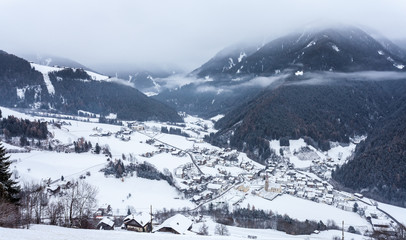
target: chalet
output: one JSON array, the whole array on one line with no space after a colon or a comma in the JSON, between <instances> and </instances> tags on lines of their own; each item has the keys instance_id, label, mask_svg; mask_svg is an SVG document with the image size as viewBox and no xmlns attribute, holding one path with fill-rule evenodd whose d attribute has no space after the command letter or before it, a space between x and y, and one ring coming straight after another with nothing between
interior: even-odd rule
<instances>
[{"instance_id":1,"label":"chalet","mask_svg":"<svg viewBox=\"0 0 406 240\"><path fill-rule=\"evenodd\" d=\"M328 186L326 187L327 191L328 194L332 194L333 190L333 187L332 186Z\"/></svg>"},{"instance_id":2,"label":"chalet","mask_svg":"<svg viewBox=\"0 0 406 240\"><path fill-rule=\"evenodd\" d=\"M391 224L389 220L379 219L372 218L371 221L372 227L373 225L373 230L376 232L389 232L393 231L391 227Z\"/></svg>"},{"instance_id":3,"label":"chalet","mask_svg":"<svg viewBox=\"0 0 406 240\"><path fill-rule=\"evenodd\" d=\"M114 230L114 221L113 221L107 217L105 217L97 224L96 228L100 230Z\"/></svg>"},{"instance_id":4,"label":"chalet","mask_svg":"<svg viewBox=\"0 0 406 240\"><path fill-rule=\"evenodd\" d=\"M307 184L308 187L312 188L316 187L315 186L314 182L308 181Z\"/></svg>"},{"instance_id":5,"label":"chalet","mask_svg":"<svg viewBox=\"0 0 406 240\"><path fill-rule=\"evenodd\" d=\"M295 194L299 197L302 198L305 196L305 192L303 191L299 191Z\"/></svg>"},{"instance_id":6,"label":"chalet","mask_svg":"<svg viewBox=\"0 0 406 240\"><path fill-rule=\"evenodd\" d=\"M282 188L280 184L270 183L267 190L269 192L277 193L281 193L282 192Z\"/></svg>"},{"instance_id":7,"label":"chalet","mask_svg":"<svg viewBox=\"0 0 406 240\"><path fill-rule=\"evenodd\" d=\"M192 180L196 183L201 183L202 181L202 176L193 176Z\"/></svg>"},{"instance_id":8,"label":"chalet","mask_svg":"<svg viewBox=\"0 0 406 240\"><path fill-rule=\"evenodd\" d=\"M143 212L142 213L129 215L123 220L124 228L131 231L142 232L151 232L152 229L151 216L150 214Z\"/></svg>"},{"instance_id":9,"label":"chalet","mask_svg":"<svg viewBox=\"0 0 406 240\"><path fill-rule=\"evenodd\" d=\"M309 200L314 200L316 198L316 194L313 192L307 192L307 195L306 195Z\"/></svg>"},{"instance_id":10,"label":"chalet","mask_svg":"<svg viewBox=\"0 0 406 240\"><path fill-rule=\"evenodd\" d=\"M155 229L154 228L153 232L168 232L176 234L186 234L192 227L192 221L186 217L180 214L178 214L166 220L159 226Z\"/></svg>"},{"instance_id":11,"label":"chalet","mask_svg":"<svg viewBox=\"0 0 406 240\"><path fill-rule=\"evenodd\" d=\"M343 203L339 203L337 207L340 208L345 211L349 211L349 212L353 211L353 205L350 204L346 202L341 202Z\"/></svg>"},{"instance_id":12,"label":"chalet","mask_svg":"<svg viewBox=\"0 0 406 240\"><path fill-rule=\"evenodd\" d=\"M208 190L206 190L202 192L201 191L200 195L202 198L203 199L210 199L212 196L213 194L214 193Z\"/></svg>"},{"instance_id":13,"label":"chalet","mask_svg":"<svg viewBox=\"0 0 406 240\"><path fill-rule=\"evenodd\" d=\"M220 184L216 184L210 183L207 185L207 188L208 190L214 192L212 193L216 193L220 192L220 191L222 187Z\"/></svg>"},{"instance_id":14,"label":"chalet","mask_svg":"<svg viewBox=\"0 0 406 240\"><path fill-rule=\"evenodd\" d=\"M198 195L194 195L196 196L193 196L192 200L193 202L197 202L201 200L202 198L202 196Z\"/></svg>"},{"instance_id":15,"label":"chalet","mask_svg":"<svg viewBox=\"0 0 406 240\"><path fill-rule=\"evenodd\" d=\"M184 172L182 168L177 168L175 171L175 176L179 178L183 178L184 176Z\"/></svg>"}]
</instances>

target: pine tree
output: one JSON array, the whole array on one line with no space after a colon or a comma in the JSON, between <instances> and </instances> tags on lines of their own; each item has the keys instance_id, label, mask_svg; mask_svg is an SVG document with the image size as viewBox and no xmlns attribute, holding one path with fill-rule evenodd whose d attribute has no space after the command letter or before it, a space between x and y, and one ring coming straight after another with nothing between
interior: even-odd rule
<instances>
[{"instance_id":1,"label":"pine tree","mask_svg":"<svg viewBox=\"0 0 406 240\"><path fill-rule=\"evenodd\" d=\"M1 143L0 144L0 199L3 199L12 203L15 203L19 200L18 195L19 191L20 193L20 188L17 184L17 182L13 181L11 178L11 172L9 171L9 167L11 163L8 159L9 159L9 156L6 156L5 148L3 147Z\"/></svg>"}]
</instances>

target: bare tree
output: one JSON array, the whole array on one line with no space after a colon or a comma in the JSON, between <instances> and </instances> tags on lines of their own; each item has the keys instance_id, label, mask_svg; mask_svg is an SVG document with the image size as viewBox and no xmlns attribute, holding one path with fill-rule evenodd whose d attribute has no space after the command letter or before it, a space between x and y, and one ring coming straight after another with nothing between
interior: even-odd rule
<instances>
[{"instance_id":1,"label":"bare tree","mask_svg":"<svg viewBox=\"0 0 406 240\"><path fill-rule=\"evenodd\" d=\"M73 220L78 218L79 222L79 227L82 227L82 220L88 218L95 209L97 202L96 195L97 197L98 190L97 188L84 181L75 181L72 185L66 192L65 197L64 195L63 200L65 211L65 217L69 226L73 226Z\"/></svg>"},{"instance_id":2,"label":"bare tree","mask_svg":"<svg viewBox=\"0 0 406 240\"><path fill-rule=\"evenodd\" d=\"M42 218L44 213L44 210L48 204L48 200L47 195L44 191L45 187L40 184L32 182L28 183L26 182L23 186L22 190L20 194L20 203L22 215L23 224L27 224L27 227L29 227L29 224L33 222L37 224L41 223Z\"/></svg>"},{"instance_id":3,"label":"bare tree","mask_svg":"<svg viewBox=\"0 0 406 240\"><path fill-rule=\"evenodd\" d=\"M200 227L199 232L200 235L208 235L208 227L204 222L203 225Z\"/></svg>"},{"instance_id":4,"label":"bare tree","mask_svg":"<svg viewBox=\"0 0 406 240\"><path fill-rule=\"evenodd\" d=\"M224 236L228 236L229 234L229 232L226 226L222 224L217 224L215 228L215 234Z\"/></svg>"},{"instance_id":5,"label":"bare tree","mask_svg":"<svg viewBox=\"0 0 406 240\"><path fill-rule=\"evenodd\" d=\"M50 224L53 225L58 225L60 224L62 220L62 216L64 211L64 206L62 201L55 201L57 202L52 202L48 204L48 206L46 210L46 213L50 220Z\"/></svg>"}]
</instances>

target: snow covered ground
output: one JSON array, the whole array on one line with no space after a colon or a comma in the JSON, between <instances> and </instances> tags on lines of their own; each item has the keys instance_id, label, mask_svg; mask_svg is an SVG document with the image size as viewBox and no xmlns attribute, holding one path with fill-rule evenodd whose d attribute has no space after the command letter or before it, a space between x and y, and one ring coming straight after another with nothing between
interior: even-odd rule
<instances>
[{"instance_id":1,"label":"snow covered ground","mask_svg":"<svg viewBox=\"0 0 406 240\"><path fill-rule=\"evenodd\" d=\"M296 236L273 230L267 230L249 229L232 227L228 227L230 234L229 236L220 236L216 235L206 236L202 236L190 234L184 235L178 235L167 233L139 233L127 231L106 231L94 230L74 229L43 225L33 225L28 229L14 229L0 228L0 240L8 240L12 239L19 240L75 240L79 239L94 240L131 240L135 239L154 240L199 240L224 239L233 240L248 239L248 235L255 236L260 240L265 240L270 239L274 240L307 239L311 240L324 239L331 239L336 236L341 237L341 232L336 230L326 231L308 236L300 235ZM346 233L344 238L358 240L369 239L361 235ZM214 231L214 224L208 224L209 228L209 235Z\"/></svg>"},{"instance_id":2,"label":"snow covered ground","mask_svg":"<svg viewBox=\"0 0 406 240\"><path fill-rule=\"evenodd\" d=\"M292 218L295 218L301 221L309 220L320 221L320 220L326 223L330 220L334 221L340 227L343 220L346 228L350 226L366 229L370 228L370 224L365 219L361 218L358 214L341 210L333 206L325 204L322 204L307 200L285 194L278 197L271 201L265 199L252 196L249 196L243 201L242 206L249 204L257 209L270 210L282 215L286 214Z\"/></svg>"},{"instance_id":3,"label":"snow covered ground","mask_svg":"<svg viewBox=\"0 0 406 240\"><path fill-rule=\"evenodd\" d=\"M137 211L148 211L152 204L153 210L191 208L198 206L185 197L180 192L165 181L150 180L134 176L121 178L107 177L100 171L107 163L107 157L102 154L95 154L90 152L77 154L51 151L32 150L28 153L10 153L10 158L13 162L11 168L20 183L46 181L50 179L52 183L64 176L64 180L77 179L81 176L87 176L84 180L98 187L98 206L111 205L114 214L125 215L130 206ZM137 163L149 162L162 172L167 168L173 175L177 168L186 164L192 164L191 158L187 154L183 156L174 156L170 152L156 153L151 157L142 157L144 153L156 151L158 147L145 143L152 136L158 141L162 141L182 150L198 148L220 151L219 148L200 141L205 135L215 131L213 127L213 121L189 116L185 119L185 126L175 126L167 123L151 122L139 123L144 125L146 130L129 134L131 139L124 141L114 136L114 133L121 130L121 126L71 120L60 120L66 123L59 128L49 123L48 128L50 132L61 144L70 144L82 137L93 145L108 146L112 154L112 160L122 158L123 154L128 157L131 153ZM243 185L248 186L249 191L245 192L236 189L239 185L234 186L228 185L225 189L232 189L217 200L228 202L240 202L239 207L253 206L257 209L270 210L279 214L285 214L302 221L306 219L327 222L331 220L340 225L343 220L347 229L350 225L362 231L371 229L371 225L363 218L350 211L344 211L334 206L308 200L285 194L277 197L272 201L250 193L254 189L260 189L264 187L262 179L255 182L251 181L249 175L265 167L250 160L244 153L238 153L238 162L213 166L204 165L200 166L203 173L215 177L222 171L236 177L238 181L244 179ZM344 146L333 143L333 148L327 152L318 151L305 143L303 139L291 140L289 148L283 147L284 155L297 168L307 168L314 165L313 158L333 162L339 164L344 163L346 158L350 156L355 147L354 143ZM35 234L41 235L41 231L47 231L54 232L56 236L49 239L76 239L75 234L83 230L64 229L42 226L37 226L29 230L11 230L32 233L20 239L36 239ZM252 235L258 235L258 239L302 239L306 237L292 236L270 230L243 230L236 228L230 239L245 237L252 231ZM20 118L33 120L40 119L47 121L58 120L44 117L35 117L6 108L1 107L3 117L10 115ZM406 222L406 209L383 204L378 205L401 221ZM180 136L160 133L161 127L172 127L181 129L189 134L191 138ZM331 239L334 233L339 237L341 233L331 231L312 236L311 239ZM250 162L255 171L249 171L239 167L242 162ZM104 236L94 237L100 233L96 231L90 231L82 234L91 235L88 239L103 239ZM271 141L270 146L274 149L276 154L280 155L279 141ZM117 239L125 239L131 237L133 233L119 232ZM297 171L297 174L304 173L314 179L322 181L317 175L303 171ZM155 239L161 239L164 235L144 235ZM3 143L7 149L20 149L18 147ZM111 136L102 136L96 134L111 132ZM303 147L308 149L304 155L300 153ZM67 238L57 238L58 233ZM354 234L354 239L363 239ZM128 158L123 164L129 164ZM107 239L115 239L115 236Z\"/></svg>"}]
</instances>

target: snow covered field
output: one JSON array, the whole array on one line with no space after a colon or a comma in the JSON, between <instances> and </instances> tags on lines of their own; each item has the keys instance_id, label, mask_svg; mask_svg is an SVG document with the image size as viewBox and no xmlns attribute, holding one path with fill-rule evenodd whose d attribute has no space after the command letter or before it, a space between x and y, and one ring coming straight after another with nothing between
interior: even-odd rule
<instances>
[{"instance_id":1,"label":"snow covered field","mask_svg":"<svg viewBox=\"0 0 406 240\"><path fill-rule=\"evenodd\" d=\"M300 235L296 236L286 234L282 232L271 230L245 229L245 228L228 227L231 236L219 236L215 235L207 236L191 235L193 234L183 235L178 235L167 233L138 233L126 231L104 231L94 230L72 229L53 226L39 225L32 225L30 229L12 229L0 228L0 240L8 240L12 239L19 240L75 240L79 239L94 240L131 240L135 239L152 240L186 240L190 239L195 240L205 240L224 239L233 240L248 239L248 235L255 236L260 240L272 239L273 240L307 239L312 240L331 239L336 236L341 237L341 232L336 230L326 231L319 234L313 234L309 236ZM345 233L345 238L350 239L359 240L368 238L360 235ZM214 226L209 225L209 233L214 230Z\"/></svg>"}]
</instances>

